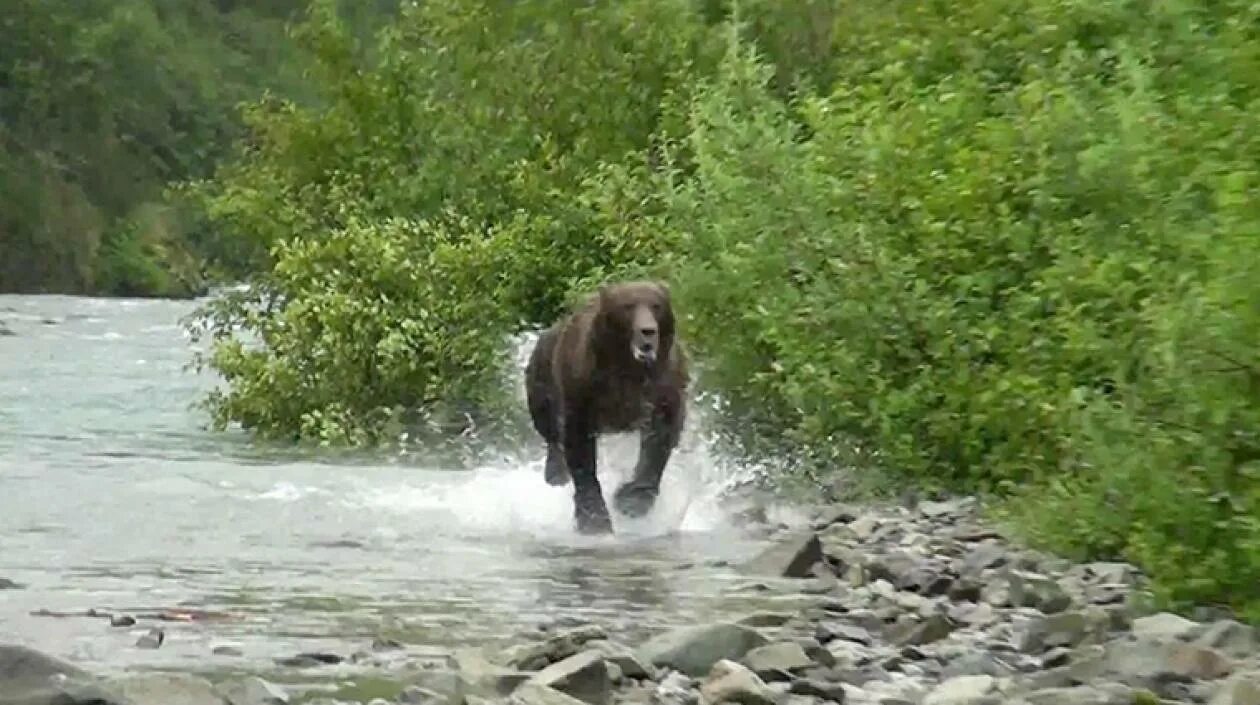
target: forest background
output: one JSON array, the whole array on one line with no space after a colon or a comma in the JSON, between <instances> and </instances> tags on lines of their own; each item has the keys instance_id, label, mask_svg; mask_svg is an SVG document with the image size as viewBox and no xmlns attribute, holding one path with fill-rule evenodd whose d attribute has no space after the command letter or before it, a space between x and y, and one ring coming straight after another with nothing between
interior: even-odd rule
<instances>
[{"instance_id":1,"label":"forest background","mask_svg":"<svg viewBox=\"0 0 1260 705\"><path fill-rule=\"evenodd\" d=\"M505 419L517 414L504 381L514 334L547 323L578 295L604 279L647 275L668 278L706 389L722 396L722 421L748 452L791 454L794 476L825 485L838 468L858 467L880 487L977 492L1030 542L1077 558L1130 559L1151 573L1167 606L1224 604L1260 621L1260 4L1235 0L1021 0L842 2L835 0L626 0L617 3L528 0L258 0L10 0L0 20L0 292L199 297L221 282L248 286L214 291L189 325L214 341L205 360L225 381L204 403L216 427L238 426L261 438L373 447L436 419Z\"/></svg>"}]
</instances>

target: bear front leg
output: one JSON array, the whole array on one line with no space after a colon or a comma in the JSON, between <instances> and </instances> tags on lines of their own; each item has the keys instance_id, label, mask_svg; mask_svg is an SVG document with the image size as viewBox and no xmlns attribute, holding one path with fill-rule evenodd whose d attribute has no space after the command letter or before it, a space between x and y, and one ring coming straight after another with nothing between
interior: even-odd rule
<instances>
[{"instance_id":1,"label":"bear front leg","mask_svg":"<svg viewBox=\"0 0 1260 705\"><path fill-rule=\"evenodd\" d=\"M654 414L651 424L640 433L640 447L638 461L632 478L617 489L614 495L614 503L618 511L625 516L640 517L648 513L653 507L658 495L663 472L680 438L678 419L668 412Z\"/></svg>"},{"instance_id":2,"label":"bear front leg","mask_svg":"<svg viewBox=\"0 0 1260 705\"><path fill-rule=\"evenodd\" d=\"M569 482L570 477L565 460L565 451L559 443L548 443L547 448L545 468L545 481L552 486L561 486Z\"/></svg>"},{"instance_id":3,"label":"bear front leg","mask_svg":"<svg viewBox=\"0 0 1260 705\"><path fill-rule=\"evenodd\" d=\"M574 484L574 507L576 524L579 532L585 534L599 534L612 533L611 521L598 478L596 464L597 439L594 430L586 420L587 414L572 414L566 420L563 440L566 464Z\"/></svg>"}]
</instances>

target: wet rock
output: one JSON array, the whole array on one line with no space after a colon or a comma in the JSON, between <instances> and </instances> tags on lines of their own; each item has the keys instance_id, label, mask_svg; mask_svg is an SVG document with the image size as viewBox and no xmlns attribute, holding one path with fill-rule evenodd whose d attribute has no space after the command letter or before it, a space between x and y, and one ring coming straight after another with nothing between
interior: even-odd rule
<instances>
[{"instance_id":1,"label":"wet rock","mask_svg":"<svg viewBox=\"0 0 1260 705\"><path fill-rule=\"evenodd\" d=\"M657 666L668 667L697 678L706 675L717 661L725 659L740 659L752 649L769 643L768 639L755 630L732 623L713 624L679 629L658 635L640 646L637 654L642 661Z\"/></svg>"},{"instance_id":2,"label":"wet rock","mask_svg":"<svg viewBox=\"0 0 1260 705\"><path fill-rule=\"evenodd\" d=\"M602 655L594 651L585 651L547 666L536 674L530 681L559 691L591 705L606 705L611 701L612 689L611 676Z\"/></svg>"},{"instance_id":3,"label":"wet rock","mask_svg":"<svg viewBox=\"0 0 1260 705\"><path fill-rule=\"evenodd\" d=\"M1227 679L1213 695L1210 701L1210 705L1260 705L1260 672L1249 672L1237 674Z\"/></svg>"},{"instance_id":4,"label":"wet rock","mask_svg":"<svg viewBox=\"0 0 1260 705\"><path fill-rule=\"evenodd\" d=\"M804 647L794 642L778 642L751 649L740 661L764 680L777 680L788 681L790 675L800 672L816 665L806 652Z\"/></svg>"},{"instance_id":5,"label":"wet rock","mask_svg":"<svg viewBox=\"0 0 1260 705\"><path fill-rule=\"evenodd\" d=\"M374 638L370 646L371 650L377 652L381 652L398 650L404 648L403 644L395 639L379 636Z\"/></svg>"},{"instance_id":6,"label":"wet rock","mask_svg":"<svg viewBox=\"0 0 1260 705\"><path fill-rule=\"evenodd\" d=\"M846 701L846 690L843 683L834 682L811 678L800 678L792 681L789 688L789 693L799 695L806 696L843 705Z\"/></svg>"},{"instance_id":7,"label":"wet rock","mask_svg":"<svg viewBox=\"0 0 1260 705\"><path fill-rule=\"evenodd\" d=\"M506 668L487 659L478 648L456 649L454 656L454 661L462 678L473 692L478 692L500 697L505 696L513 692L523 683L530 679L535 673Z\"/></svg>"},{"instance_id":8,"label":"wet rock","mask_svg":"<svg viewBox=\"0 0 1260 705\"><path fill-rule=\"evenodd\" d=\"M595 640L585 644L586 649L602 655L606 662L615 667L626 677L637 679L650 678L651 670L636 656L632 650L622 644L605 640Z\"/></svg>"},{"instance_id":9,"label":"wet rock","mask_svg":"<svg viewBox=\"0 0 1260 705\"><path fill-rule=\"evenodd\" d=\"M1006 572L1010 603L1014 606L1033 608L1047 614L1061 612L1071 606L1071 599L1063 588L1055 580L1034 572L1011 569Z\"/></svg>"},{"instance_id":10,"label":"wet rock","mask_svg":"<svg viewBox=\"0 0 1260 705\"><path fill-rule=\"evenodd\" d=\"M700 702L706 705L716 705L720 703L733 703L739 705L776 705L776 692L770 688L754 673L746 667L728 659L721 659L714 664L700 687Z\"/></svg>"},{"instance_id":11,"label":"wet rock","mask_svg":"<svg viewBox=\"0 0 1260 705\"><path fill-rule=\"evenodd\" d=\"M13 589L22 589L24 586L10 579L6 578L0 577L0 590Z\"/></svg>"},{"instance_id":12,"label":"wet rock","mask_svg":"<svg viewBox=\"0 0 1260 705\"><path fill-rule=\"evenodd\" d=\"M578 653L588 641L607 640L607 634L602 628L595 625L585 625L565 630L549 636L540 642L519 645L507 653L507 664L520 670L534 671Z\"/></svg>"},{"instance_id":13,"label":"wet rock","mask_svg":"<svg viewBox=\"0 0 1260 705\"><path fill-rule=\"evenodd\" d=\"M129 615L121 614L119 615L114 615L110 617L110 627L130 627L136 625L136 619Z\"/></svg>"},{"instance_id":14,"label":"wet rock","mask_svg":"<svg viewBox=\"0 0 1260 705\"><path fill-rule=\"evenodd\" d=\"M960 676L948 679L930 691L924 700L922 705L983 705L989 703L997 688L997 681L993 677L984 675Z\"/></svg>"},{"instance_id":15,"label":"wet rock","mask_svg":"<svg viewBox=\"0 0 1260 705\"><path fill-rule=\"evenodd\" d=\"M812 576L812 569L815 564L824 561L822 545L817 534L811 531L803 534L795 534L784 538L764 550L742 566L744 572L755 574L770 575L793 578L807 578Z\"/></svg>"},{"instance_id":16,"label":"wet rock","mask_svg":"<svg viewBox=\"0 0 1260 705\"><path fill-rule=\"evenodd\" d=\"M1131 630L1138 639L1167 641L1188 638L1199 625L1195 622L1171 613L1158 613L1153 615L1138 618L1133 620Z\"/></svg>"},{"instance_id":17,"label":"wet rock","mask_svg":"<svg viewBox=\"0 0 1260 705\"><path fill-rule=\"evenodd\" d=\"M305 668L339 664L345 660L342 656L336 654L320 652L304 652L290 657L282 657L275 659L277 664L286 667Z\"/></svg>"},{"instance_id":18,"label":"wet rock","mask_svg":"<svg viewBox=\"0 0 1260 705\"><path fill-rule=\"evenodd\" d=\"M23 646L13 645L0 645L0 705L130 705L118 694L87 672L65 661Z\"/></svg>"},{"instance_id":19,"label":"wet rock","mask_svg":"<svg viewBox=\"0 0 1260 705\"><path fill-rule=\"evenodd\" d=\"M128 676L111 682L111 688L132 705L226 705L226 699L216 691L208 680L196 676L180 674L142 674L143 675Z\"/></svg>"},{"instance_id":20,"label":"wet rock","mask_svg":"<svg viewBox=\"0 0 1260 705\"><path fill-rule=\"evenodd\" d=\"M240 657L244 655L243 651L239 646L231 644L219 644L213 646L211 649L211 653L218 656Z\"/></svg>"},{"instance_id":21,"label":"wet rock","mask_svg":"<svg viewBox=\"0 0 1260 705\"><path fill-rule=\"evenodd\" d=\"M287 705L291 699L285 690L259 677L248 677L242 679L229 681L218 685L215 691L230 705Z\"/></svg>"},{"instance_id":22,"label":"wet rock","mask_svg":"<svg viewBox=\"0 0 1260 705\"><path fill-rule=\"evenodd\" d=\"M522 684L509 696L508 701L511 705L585 705L582 701L567 694L533 681Z\"/></svg>"},{"instance_id":23,"label":"wet rock","mask_svg":"<svg viewBox=\"0 0 1260 705\"><path fill-rule=\"evenodd\" d=\"M694 705L699 700L699 693L695 686L693 679L675 670L661 680L652 694L653 700L660 705Z\"/></svg>"},{"instance_id":24,"label":"wet rock","mask_svg":"<svg viewBox=\"0 0 1260 705\"><path fill-rule=\"evenodd\" d=\"M792 620L792 615L782 612L760 611L744 616L734 623L753 628L778 627L787 623Z\"/></svg>"},{"instance_id":25,"label":"wet rock","mask_svg":"<svg viewBox=\"0 0 1260 705\"><path fill-rule=\"evenodd\" d=\"M138 638L136 646L142 649L156 649L160 647L164 641L165 635L163 630L159 628L151 628L148 632Z\"/></svg>"}]
</instances>

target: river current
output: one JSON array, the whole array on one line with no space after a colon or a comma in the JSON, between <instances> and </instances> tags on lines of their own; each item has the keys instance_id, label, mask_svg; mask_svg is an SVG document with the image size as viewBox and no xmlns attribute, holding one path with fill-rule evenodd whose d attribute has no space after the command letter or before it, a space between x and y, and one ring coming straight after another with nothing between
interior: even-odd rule
<instances>
[{"instance_id":1,"label":"river current","mask_svg":"<svg viewBox=\"0 0 1260 705\"><path fill-rule=\"evenodd\" d=\"M658 509L639 523L619 522L616 537L584 540L572 531L570 488L549 488L542 479L540 447L527 447L492 462L451 467L406 456L350 460L258 448L240 433L208 431L202 412L191 407L216 380L187 369L193 350L179 323L195 303L46 296L0 296L0 359L0 575L22 586L0 591L0 641L28 644L97 671L160 668L269 670L277 657L312 651L346 654L364 647L378 634L437 649L493 644L560 617L592 618L632 636L766 606L732 565L758 552L765 540L746 530L722 501L723 490L752 471L714 452L693 423L668 471ZM74 613L92 609L133 613L190 608L226 613L227 620L160 623L167 635L160 649L137 649L136 641L153 623L114 628L101 618L41 616L40 610ZM635 441L625 438L601 441L601 477L607 494L634 463ZM803 517L785 508L777 518L790 524ZM212 653L220 645L230 645L235 656Z\"/></svg>"}]
</instances>

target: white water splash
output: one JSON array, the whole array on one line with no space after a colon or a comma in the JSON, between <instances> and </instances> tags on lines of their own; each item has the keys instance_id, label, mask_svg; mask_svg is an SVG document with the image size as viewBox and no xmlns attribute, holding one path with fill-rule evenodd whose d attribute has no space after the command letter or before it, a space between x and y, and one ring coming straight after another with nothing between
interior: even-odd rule
<instances>
[{"instance_id":1,"label":"white water splash","mask_svg":"<svg viewBox=\"0 0 1260 705\"><path fill-rule=\"evenodd\" d=\"M580 538L574 532L572 484L553 488L543 479L543 444L539 440L508 458L461 471L441 468L372 467L350 475L321 476L315 487L281 481L253 498L288 503L313 500L335 501L347 510L393 515L393 525L467 536L524 535L555 541L609 540ZM597 452L599 477L618 537L636 538L715 531L735 526L724 501L729 491L766 471L765 464L742 463L721 453L706 426L711 407L693 397L688 407L688 421L681 440L665 470L660 495L651 513L635 520L621 515L612 507L612 494L632 473L639 451L638 434L606 435L599 439ZM522 370L537 335L524 335L516 347L514 373L509 382L515 386L519 403L525 405ZM795 524L802 519L786 508L770 508L776 519ZM348 485L329 492L325 480Z\"/></svg>"}]
</instances>

